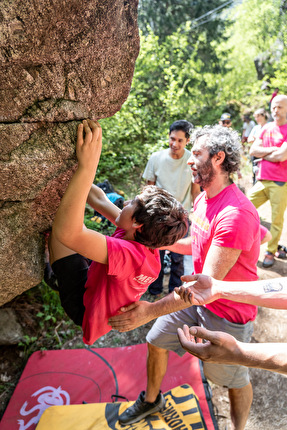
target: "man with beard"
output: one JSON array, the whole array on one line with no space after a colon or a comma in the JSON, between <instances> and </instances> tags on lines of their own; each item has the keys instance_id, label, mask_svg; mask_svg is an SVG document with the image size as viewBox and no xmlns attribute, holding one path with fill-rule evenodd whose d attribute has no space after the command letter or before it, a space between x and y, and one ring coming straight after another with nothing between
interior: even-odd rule
<instances>
[{"instance_id":1,"label":"man with beard","mask_svg":"<svg viewBox=\"0 0 287 430\"><path fill-rule=\"evenodd\" d=\"M230 174L238 169L240 161L240 139L237 132L218 125L205 127L194 133L192 153L188 163L191 167L195 182L205 190L196 198L190 237L181 240L168 249L181 253L193 255L194 273L203 273L220 280L236 281L250 281L257 280L256 264L258 260L260 243L258 212L252 204L230 179ZM197 325L213 330L220 330L231 334L241 341L249 343L253 329L253 322L257 313L256 306L219 299L203 306L192 306L184 301L174 292L155 303L141 301L121 309L124 313L109 320L113 328L122 331L131 330L153 319L158 318L147 336L148 346L148 357L147 366L148 382L146 392L141 392L138 400L119 417L120 424L130 424L138 421L148 415L164 408L164 398L160 391L161 383L166 371L168 362L168 351L172 350L182 356L185 352L178 341L177 328L186 324L190 326ZM252 389L247 368L235 365L231 366L209 363L204 363L204 370L206 377L216 384L228 387L229 391L231 417L233 429L240 430L244 429L252 401Z\"/></svg>"}]
</instances>

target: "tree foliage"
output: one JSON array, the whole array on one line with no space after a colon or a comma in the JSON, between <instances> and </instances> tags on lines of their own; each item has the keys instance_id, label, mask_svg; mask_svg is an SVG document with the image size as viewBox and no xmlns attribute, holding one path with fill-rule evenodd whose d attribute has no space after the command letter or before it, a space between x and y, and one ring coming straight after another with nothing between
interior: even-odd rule
<instances>
[{"instance_id":1,"label":"tree foliage","mask_svg":"<svg viewBox=\"0 0 287 430\"><path fill-rule=\"evenodd\" d=\"M137 61L130 95L120 111L112 117L101 121L103 129L104 145L97 182L107 178L116 186L134 193L140 184L144 166L151 153L167 146L168 129L170 124L177 119L186 119L196 125L212 124L217 122L221 114L226 111L231 113L234 127L240 131L242 126L241 115L247 107L251 110L268 104L273 87L278 86L281 92L287 92L286 22L287 8L287 0L244 0L230 9L220 16L216 15L205 25L194 28L195 19L223 2L194 1L180 0L172 1L140 0L140 21L142 29L140 54ZM270 92L260 89L264 80L270 82ZM148 6L143 17L143 5Z\"/></svg>"},{"instance_id":2,"label":"tree foliage","mask_svg":"<svg viewBox=\"0 0 287 430\"><path fill-rule=\"evenodd\" d=\"M243 0L242 3L232 10L231 18L234 22L233 26L228 29L226 33L228 41L224 46L220 45L218 49L219 56L223 54L228 50L228 58L227 71L222 77L221 99L235 98L249 104L248 99L252 99L259 92L262 80L266 79L270 80L270 77L274 76L277 65L281 60L284 53L284 45L282 37L282 19L280 9L280 4L282 0Z\"/></svg>"}]
</instances>

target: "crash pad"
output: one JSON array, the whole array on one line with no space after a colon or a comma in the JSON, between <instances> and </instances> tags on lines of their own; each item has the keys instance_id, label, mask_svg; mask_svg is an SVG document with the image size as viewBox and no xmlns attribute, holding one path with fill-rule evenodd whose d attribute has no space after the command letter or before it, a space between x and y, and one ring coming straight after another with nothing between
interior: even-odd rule
<instances>
[{"instance_id":1,"label":"crash pad","mask_svg":"<svg viewBox=\"0 0 287 430\"><path fill-rule=\"evenodd\" d=\"M145 389L146 383L146 363L147 347L145 343L131 346L116 348L92 348L65 350L37 351L31 355L6 409L0 425L0 430L34 430L41 416L46 409L52 406L74 405L102 403L136 400L140 391ZM210 389L203 375L201 363L197 358L187 354L180 358L172 351L169 356L168 369L163 381L161 389L165 392L173 388L187 384L191 386L199 400L201 411L208 430L217 429L212 410Z\"/></svg>"},{"instance_id":2,"label":"crash pad","mask_svg":"<svg viewBox=\"0 0 287 430\"><path fill-rule=\"evenodd\" d=\"M176 387L164 394L166 402L166 407L162 413L155 413L136 423L131 425L121 426L118 421L118 417L125 409L133 404L133 402L115 403L103 403L84 405L56 406L51 407L44 411L36 430L49 430L54 429L69 430L73 429L82 430L136 429L138 430L149 429L151 430L156 429L166 430L173 429L186 429L207 430L198 403L198 401L192 388L187 384L182 386Z\"/></svg>"}]
</instances>

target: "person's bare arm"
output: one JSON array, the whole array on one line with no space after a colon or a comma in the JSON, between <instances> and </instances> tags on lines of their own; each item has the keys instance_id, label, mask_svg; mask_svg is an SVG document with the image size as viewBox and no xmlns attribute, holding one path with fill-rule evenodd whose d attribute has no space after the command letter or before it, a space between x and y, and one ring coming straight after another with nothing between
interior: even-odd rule
<instances>
[{"instance_id":1,"label":"person's bare arm","mask_svg":"<svg viewBox=\"0 0 287 430\"><path fill-rule=\"evenodd\" d=\"M190 236L178 240L175 244L168 246L164 247L161 249L166 249L173 252L184 255L192 255L192 241Z\"/></svg>"},{"instance_id":2,"label":"person's bare arm","mask_svg":"<svg viewBox=\"0 0 287 430\"><path fill-rule=\"evenodd\" d=\"M93 184L91 188L87 199L87 203L94 209L114 224L115 224L115 220L122 211L110 201L107 196L102 189L97 186Z\"/></svg>"},{"instance_id":3,"label":"person's bare arm","mask_svg":"<svg viewBox=\"0 0 287 430\"><path fill-rule=\"evenodd\" d=\"M58 241L67 247L95 261L106 264L107 262L107 245L105 236L95 231L88 229L83 225L86 202L96 173L102 146L102 131L99 123L88 120L78 126L76 151L78 160L78 167L70 182L68 187L62 199L53 224L52 233Z\"/></svg>"},{"instance_id":4,"label":"person's bare arm","mask_svg":"<svg viewBox=\"0 0 287 430\"><path fill-rule=\"evenodd\" d=\"M190 303L186 303L180 299L178 295L173 292L160 300L153 303L145 301L139 301L120 309L124 313L109 318L109 323L112 327L112 328L121 332L129 331L141 326L161 316L190 307Z\"/></svg>"},{"instance_id":5,"label":"person's bare arm","mask_svg":"<svg viewBox=\"0 0 287 430\"><path fill-rule=\"evenodd\" d=\"M269 154L265 156L264 155L264 160L266 160L272 162L282 162L287 160L287 142L282 142L284 143L280 146L282 147L276 147L276 150Z\"/></svg>"},{"instance_id":6,"label":"person's bare arm","mask_svg":"<svg viewBox=\"0 0 287 430\"><path fill-rule=\"evenodd\" d=\"M207 254L203 268L203 273L207 275L213 276L214 278L219 280L223 279L234 265L239 257L242 250L234 248L220 247L215 245L211 245Z\"/></svg>"},{"instance_id":7,"label":"person's bare arm","mask_svg":"<svg viewBox=\"0 0 287 430\"><path fill-rule=\"evenodd\" d=\"M286 374L287 372L287 343L263 343L265 344L244 343L237 341L232 335L222 332L208 330L202 327L192 327L189 329L187 325L183 325L183 329L178 328L178 334L179 340L183 348L188 352L204 361L212 363L231 364L238 364L250 367L255 367ZM202 338L205 342L201 342Z\"/></svg>"},{"instance_id":8,"label":"person's bare arm","mask_svg":"<svg viewBox=\"0 0 287 430\"><path fill-rule=\"evenodd\" d=\"M192 304L183 301L174 291L167 296L157 302L151 303L143 301L136 302L128 306L120 309L124 314L114 316L109 319L109 323L112 327L112 328L122 332L132 330L160 316L168 314L188 307ZM241 250L237 250L230 248L224 248L211 245L210 249L209 249L204 268L208 274L220 279L224 278L228 272L233 266L239 257ZM210 268L206 263L208 260Z\"/></svg>"},{"instance_id":9,"label":"person's bare arm","mask_svg":"<svg viewBox=\"0 0 287 430\"><path fill-rule=\"evenodd\" d=\"M181 278L185 284L179 287L174 290L181 298L184 302L196 305L204 305L221 298L243 303L277 309L287 309L287 277L249 282L237 282L221 281L202 274L186 275Z\"/></svg>"},{"instance_id":10,"label":"person's bare arm","mask_svg":"<svg viewBox=\"0 0 287 430\"><path fill-rule=\"evenodd\" d=\"M262 140L260 139L256 139L254 143L252 145L249 152L250 156L252 156L265 159L265 157L271 154L279 148L275 147L263 147L262 144Z\"/></svg>"},{"instance_id":11,"label":"person's bare arm","mask_svg":"<svg viewBox=\"0 0 287 430\"><path fill-rule=\"evenodd\" d=\"M265 235L262 239L260 243L260 245L261 245L268 242L272 239L272 235L270 231L268 229Z\"/></svg>"}]
</instances>

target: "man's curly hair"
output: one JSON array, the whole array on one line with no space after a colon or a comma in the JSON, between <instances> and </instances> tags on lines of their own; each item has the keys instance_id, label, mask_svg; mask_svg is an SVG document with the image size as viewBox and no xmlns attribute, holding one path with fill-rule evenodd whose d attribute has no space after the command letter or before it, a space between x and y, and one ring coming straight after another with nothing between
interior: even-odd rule
<instances>
[{"instance_id":1,"label":"man's curly hair","mask_svg":"<svg viewBox=\"0 0 287 430\"><path fill-rule=\"evenodd\" d=\"M230 174L237 171L240 165L242 146L240 141L240 137L237 131L233 130L229 128L218 125L211 126L207 125L194 131L191 138L193 144L200 136L207 136L206 143L206 148L209 152L211 158L219 152L222 151L225 153L225 158L222 164L222 169L226 171L229 175Z\"/></svg>"},{"instance_id":2,"label":"man's curly hair","mask_svg":"<svg viewBox=\"0 0 287 430\"><path fill-rule=\"evenodd\" d=\"M141 228L137 229L134 240L150 248L157 248L174 244L178 240L186 234L188 227L188 213L178 201L168 192L154 185L150 185L144 187L140 195L135 198L137 206L132 217L138 224L142 224Z\"/></svg>"}]
</instances>

